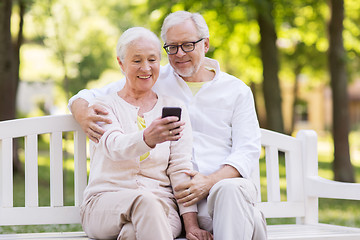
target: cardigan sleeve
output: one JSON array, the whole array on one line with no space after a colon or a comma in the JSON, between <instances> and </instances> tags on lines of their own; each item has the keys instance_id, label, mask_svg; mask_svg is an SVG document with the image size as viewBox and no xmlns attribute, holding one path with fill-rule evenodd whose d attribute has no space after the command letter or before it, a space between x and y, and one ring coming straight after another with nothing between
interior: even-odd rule
<instances>
[{"instance_id":1,"label":"cardigan sleeve","mask_svg":"<svg viewBox=\"0 0 360 240\"><path fill-rule=\"evenodd\" d=\"M167 170L167 174L169 175L171 183L174 193L177 193L174 189L177 185L186 181L190 181L190 177L184 173L192 170L192 165L191 161L192 155L192 131L189 116L185 106L182 106L182 115L181 117L184 122L185 120L185 127L183 131L183 136L177 141L171 142L170 147L170 151L169 166ZM189 212L197 212L197 208L196 204L185 208L182 204L178 204L180 215Z\"/></svg>"},{"instance_id":2,"label":"cardigan sleeve","mask_svg":"<svg viewBox=\"0 0 360 240\"><path fill-rule=\"evenodd\" d=\"M152 149L147 145L143 139L143 131L137 131L129 133L125 133L124 128L129 126L124 126L125 123L121 123L117 117L114 111L114 106L110 103L100 100L93 102L102 106L108 111L107 117L111 119L112 123L110 124L98 123L105 129L105 133L102 136L97 144L95 142L94 146L99 149L110 159L114 161L118 161L132 159L136 159ZM125 115L129 113L124 112Z\"/></svg>"}]
</instances>

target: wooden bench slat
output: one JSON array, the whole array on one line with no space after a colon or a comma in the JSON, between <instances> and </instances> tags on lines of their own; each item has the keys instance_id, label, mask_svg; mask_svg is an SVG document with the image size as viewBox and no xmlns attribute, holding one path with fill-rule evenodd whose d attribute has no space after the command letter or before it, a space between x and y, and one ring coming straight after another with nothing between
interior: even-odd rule
<instances>
[{"instance_id":1,"label":"wooden bench slat","mask_svg":"<svg viewBox=\"0 0 360 240\"><path fill-rule=\"evenodd\" d=\"M11 225L30 225L53 224L67 224L80 223L80 211L79 207L71 206L65 206L61 207L24 207L4 208L0 209L0 225L8 226Z\"/></svg>"},{"instance_id":2,"label":"wooden bench slat","mask_svg":"<svg viewBox=\"0 0 360 240\"><path fill-rule=\"evenodd\" d=\"M301 157L301 150L299 146L296 151L289 152L285 152L286 175L286 179L287 201L303 201L304 197L304 193L303 188L299 188L299 181L303 181L302 172L302 166L301 162L297 161L297 158Z\"/></svg>"},{"instance_id":3,"label":"wooden bench slat","mask_svg":"<svg viewBox=\"0 0 360 240\"><path fill-rule=\"evenodd\" d=\"M3 207L12 207L13 205L13 139L11 138L8 138L0 140L0 174L1 172L0 179L0 206Z\"/></svg>"},{"instance_id":4,"label":"wooden bench slat","mask_svg":"<svg viewBox=\"0 0 360 240\"><path fill-rule=\"evenodd\" d=\"M293 151L297 146L300 142L297 138L272 131L264 129L261 129L261 145L265 147L270 146L275 146L278 150L283 152L288 151Z\"/></svg>"},{"instance_id":5,"label":"wooden bench slat","mask_svg":"<svg viewBox=\"0 0 360 240\"><path fill-rule=\"evenodd\" d=\"M353 183L337 182L322 178L323 177L316 176L312 177L308 177L305 181L308 187L307 195L314 196L325 198L343 199L356 200L360 200L360 192L358 183Z\"/></svg>"},{"instance_id":6,"label":"wooden bench slat","mask_svg":"<svg viewBox=\"0 0 360 240\"><path fill-rule=\"evenodd\" d=\"M78 125L71 115L67 115L49 116L36 117L19 119L10 120L1 122L1 134L0 139L7 138L16 138L25 136L35 134L39 135L53 132L60 131L64 132L77 130L82 131L81 127Z\"/></svg>"},{"instance_id":7,"label":"wooden bench slat","mask_svg":"<svg viewBox=\"0 0 360 240\"><path fill-rule=\"evenodd\" d=\"M281 202L262 202L254 204L264 213L264 214L266 218L287 218L300 217L304 216L305 212L305 210L303 202L289 202L283 201Z\"/></svg>"},{"instance_id":8,"label":"wooden bench slat","mask_svg":"<svg viewBox=\"0 0 360 240\"><path fill-rule=\"evenodd\" d=\"M80 206L82 202L83 198L83 193L87 185L87 163L86 158L87 160L86 153L86 136L84 132L82 131L76 131L74 134L74 181L75 185L74 189L75 193L75 206Z\"/></svg>"},{"instance_id":9,"label":"wooden bench slat","mask_svg":"<svg viewBox=\"0 0 360 240\"><path fill-rule=\"evenodd\" d=\"M278 149L274 146L269 146L265 148L266 169L267 185L267 191L268 201L274 202L278 202L281 200L280 197L280 192L279 171Z\"/></svg>"},{"instance_id":10,"label":"wooden bench slat","mask_svg":"<svg viewBox=\"0 0 360 240\"><path fill-rule=\"evenodd\" d=\"M34 134L25 137L25 207L36 207L39 205L38 196L38 135Z\"/></svg>"},{"instance_id":11,"label":"wooden bench slat","mask_svg":"<svg viewBox=\"0 0 360 240\"><path fill-rule=\"evenodd\" d=\"M63 155L62 132L54 132L50 134L50 205L54 207L60 206L64 206L63 199Z\"/></svg>"},{"instance_id":12,"label":"wooden bench slat","mask_svg":"<svg viewBox=\"0 0 360 240\"><path fill-rule=\"evenodd\" d=\"M65 239L88 240L88 238L84 232L55 232L53 233L41 233L21 234L10 234L0 235L0 240L28 240L32 239L41 240L48 240L61 239Z\"/></svg>"}]
</instances>

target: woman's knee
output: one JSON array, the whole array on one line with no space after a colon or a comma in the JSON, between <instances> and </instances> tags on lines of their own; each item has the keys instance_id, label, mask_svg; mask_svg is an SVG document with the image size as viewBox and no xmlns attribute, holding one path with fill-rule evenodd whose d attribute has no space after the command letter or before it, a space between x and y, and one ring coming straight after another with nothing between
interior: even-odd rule
<instances>
[{"instance_id":1,"label":"woman's knee","mask_svg":"<svg viewBox=\"0 0 360 240\"><path fill-rule=\"evenodd\" d=\"M150 214L151 215L155 213L157 213L162 210L165 211L166 215L170 214L169 213L169 206L162 200L151 192L145 192L141 194L140 194L134 202L134 210L138 210L142 211L146 214Z\"/></svg>"},{"instance_id":2,"label":"woman's knee","mask_svg":"<svg viewBox=\"0 0 360 240\"><path fill-rule=\"evenodd\" d=\"M136 239L136 235L134 227L132 223L130 222L127 223L123 225L119 234L117 240L130 239Z\"/></svg>"}]
</instances>

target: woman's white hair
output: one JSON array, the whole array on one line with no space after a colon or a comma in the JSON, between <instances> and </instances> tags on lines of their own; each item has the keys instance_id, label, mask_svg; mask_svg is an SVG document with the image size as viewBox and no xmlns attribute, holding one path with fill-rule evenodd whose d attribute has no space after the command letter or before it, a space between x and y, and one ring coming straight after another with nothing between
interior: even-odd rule
<instances>
[{"instance_id":1,"label":"woman's white hair","mask_svg":"<svg viewBox=\"0 0 360 240\"><path fill-rule=\"evenodd\" d=\"M161 30L161 36L162 40L166 43L166 34L170 28L174 26L185 22L188 20L192 20L196 27L199 39L200 38L209 38L209 30L205 20L201 14L197 13L192 13L185 11L176 11L178 12L171 13L166 17L163 23Z\"/></svg>"},{"instance_id":2,"label":"woman's white hair","mask_svg":"<svg viewBox=\"0 0 360 240\"><path fill-rule=\"evenodd\" d=\"M120 36L120 37L118 41L116 49L117 55L120 59L122 62L125 58L126 52L128 48L129 44L130 44L136 40L143 38L144 38L149 41L153 41L158 46L159 50L159 55L161 58L161 43L159 38L151 31L145 28L141 27L133 27L128 29Z\"/></svg>"}]
</instances>

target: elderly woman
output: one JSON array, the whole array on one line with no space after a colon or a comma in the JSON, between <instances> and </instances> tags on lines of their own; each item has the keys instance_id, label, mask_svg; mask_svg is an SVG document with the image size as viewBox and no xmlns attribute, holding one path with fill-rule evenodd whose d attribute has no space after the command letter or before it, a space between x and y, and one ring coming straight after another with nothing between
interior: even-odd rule
<instances>
[{"instance_id":1,"label":"elderly woman","mask_svg":"<svg viewBox=\"0 0 360 240\"><path fill-rule=\"evenodd\" d=\"M192 138L189 117L183 103L170 97L158 95L151 89L158 77L160 66L160 41L155 34L144 28L137 27L129 29L123 33L118 42L117 49L118 61L126 79L125 87L118 92L96 100L93 104L101 104L108 112L112 124L101 123L106 130L98 143L90 142L91 159L89 182L84 194L84 201L81 207L82 227L89 237L100 239L158 239L168 240L177 237L181 231L181 223L178 211L181 215L194 214L197 210L195 205L189 207L177 206L173 191L178 184L190 179L186 172L191 171ZM163 106L177 106L182 108L181 122L177 117L160 118Z\"/></svg>"}]
</instances>

